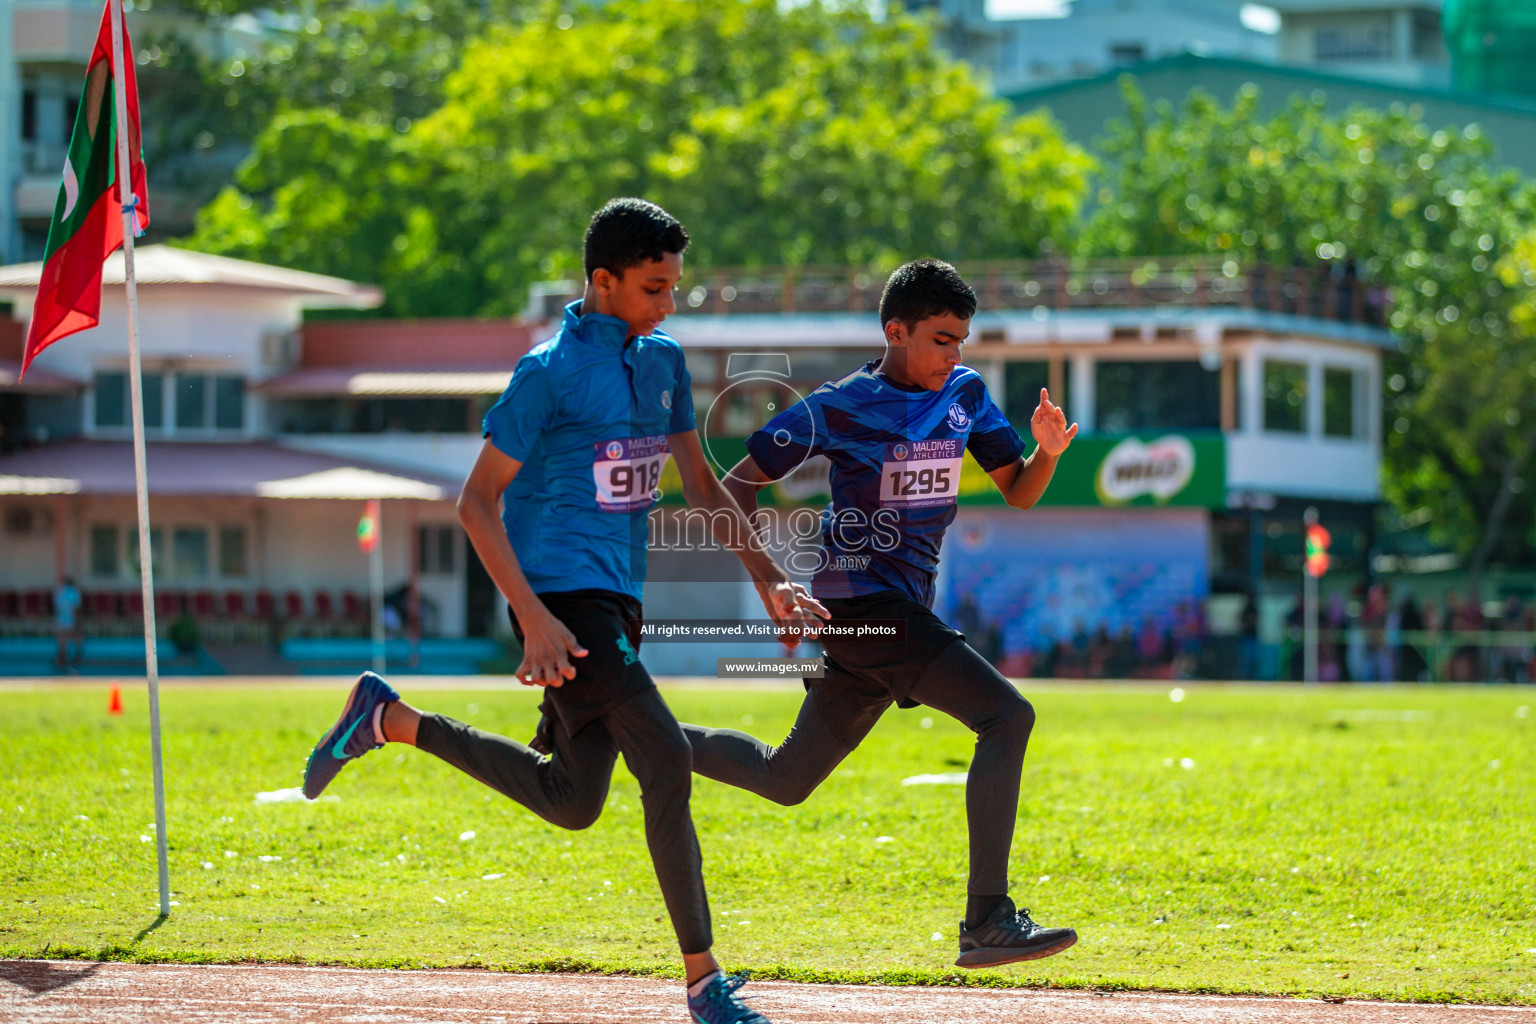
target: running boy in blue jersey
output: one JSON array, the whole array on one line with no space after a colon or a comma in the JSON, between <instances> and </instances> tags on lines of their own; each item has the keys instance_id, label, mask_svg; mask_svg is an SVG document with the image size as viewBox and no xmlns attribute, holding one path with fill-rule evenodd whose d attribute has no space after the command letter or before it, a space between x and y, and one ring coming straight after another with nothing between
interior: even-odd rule
<instances>
[{"instance_id":1,"label":"running boy in blue jersey","mask_svg":"<svg viewBox=\"0 0 1536 1024\"><path fill-rule=\"evenodd\" d=\"M824 455L831 464L832 505L822 514L822 552L811 590L832 613L829 627L871 620L904 621L905 640L886 642L851 641L824 635L825 679L807 679L805 700L789 736L776 748L738 731L684 725L697 773L791 806L804 800L866 736L889 705L931 707L958 719L978 735L966 788L971 870L957 966L985 967L1051 956L1076 942L1075 930L1039 927L1008 897L1008 861L1018 804L1022 764L1035 718L1032 707L1009 682L931 611L941 539L954 518L963 453L968 450L1014 508L1030 509L1044 493L1059 457L1077 433L1044 391L1030 425L1038 448L1025 460L1024 443L989 396L980 375L958 364L976 304L974 292L948 263L924 259L898 268L883 291L879 310L887 344L885 355L840 380L824 384L748 438L748 455L727 476L726 487L749 514L756 511L756 492L814 455Z\"/></svg>"},{"instance_id":2,"label":"running boy in blue jersey","mask_svg":"<svg viewBox=\"0 0 1536 1024\"><path fill-rule=\"evenodd\" d=\"M503 396L484 418L485 444L458 501L461 520L487 571L509 603L514 627L524 647L518 678L545 689L540 737L551 749L547 755L517 742L408 705L380 677L365 672L340 718L315 749L306 770L305 793L313 800L348 760L391 741L417 745L563 828L582 829L594 824L603 807L619 753L640 785L648 846L684 958L690 1013L698 1024L767 1024L734 994L745 979L724 977L715 961L698 844L690 814L691 765L689 744L638 657L648 515L668 453L676 458L687 502L736 527L728 542L741 556L775 622L804 627L806 614L825 613L753 540L747 521L708 467L695 428L690 379L680 346L656 328L675 308L672 298L688 239L684 227L659 207L638 199L618 199L595 214L585 240L586 292L566 309L559 334L522 357Z\"/></svg>"}]
</instances>

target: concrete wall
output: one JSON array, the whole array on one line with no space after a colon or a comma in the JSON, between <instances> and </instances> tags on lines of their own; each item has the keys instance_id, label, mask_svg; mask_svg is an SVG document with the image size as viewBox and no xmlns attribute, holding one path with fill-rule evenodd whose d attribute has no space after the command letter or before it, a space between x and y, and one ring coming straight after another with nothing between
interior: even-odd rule
<instances>
[{"instance_id":1,"label":"concrete wall","mask_svg":"<svg viewBox=\"0 0 1536 1024\"><path fill-rule=\"evenodd\" d=\"M178 360L247 375L254 383L276 372L262 363L262 337L296 329L301 319L300 301L295 297L269 296L250 288L140 284L138 291L141 352L147 368L153 361ZM71 336L68 343L55 345L39 354L35 367L88 380L95 368L125 368L127 357L126 301L121 286L104 288L100 326ZM30 313L30 302L18 302L14 318L24 322Z\"/></svg>"},{"instance_id":2,"label":"concrete wall","mask_svg":"<svg viewBox=\"0 0 1536 1024\"><path fill-rule=\"evenodd\" d=\"M445 319L428 321L404 320L326 321L307 324L302 328L301 367L417 367L435 369L470 366L506 365L509 376L518 359L534 344L555 333L553 327L541 324L531 327L521 321L504 319Z\"/></svg>"},{"instance_id":3,"label":"concrete wall","mask_svg":"<svg viewBox=\"0 0 1536 1024\"><path fill-rule=\"evenodd\" d=\"M20 82L14 55L12 17L13 0L0 0L0 263L11 263L19 258L20 236L15 207L15 193L21 177L20 150Z\"/></svg>"},{"instance_id":4,"label":"concrete wall","mask_svg":"<svg viewBox=\"0 0 1536 1024\"><path fill-rule=\"evenodd\" d=\"M466 479L484 443L478 434L387 434L339 434L279 435L279 442L286 447L329 454L344 459L352 459L411 472L429 473L437 477L458 480Z\"/></svg>"},{"instance_id":5,"label":"concrete wall","mask_svg":"<svg viewBox=\"0 0 1536 1024\"><path fill-rule=\"evenodd\" d=\"M1069 17L1033 19L997 23L1008 31L999 56L996 84L1000 91L1094 75L1117 67L1111 51L1115 46L1140 46L1143 60L1152 60L1191 51L1272 60L1275 54L1275 37L1244 28L1238 16L1239 4L1187 2L1172 0L1121 0L1105 3L1077 0Z\"/></svg>"}]
</instances>

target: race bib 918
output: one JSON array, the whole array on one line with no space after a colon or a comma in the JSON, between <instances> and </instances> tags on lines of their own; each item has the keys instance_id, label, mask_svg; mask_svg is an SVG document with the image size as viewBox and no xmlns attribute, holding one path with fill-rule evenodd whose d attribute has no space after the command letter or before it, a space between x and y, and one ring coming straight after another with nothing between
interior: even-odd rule
<instances>
[{"instance_id":1,"label":"race bib 918","mask_svg":"<svg viewBox=\"0 0 1536 1024\"><path fill-rule=\"evenodd\" d=\"M601 510L609 512L629 512L650 507L670 451L665 434L595 443L593 470L597 504Z\"/></svg>"},{"instance_id":2,"label":"race bib 918","mask_svg":"<svg viewBox=\"0 0 1536 1024\"><path fill-rule=\"evenodd\" d=\"M882 469L880 495L880 505L915 508L952 504L956 501L963 459L963 441L959 439L888 443Z\"/></svg>"}]
</instances>

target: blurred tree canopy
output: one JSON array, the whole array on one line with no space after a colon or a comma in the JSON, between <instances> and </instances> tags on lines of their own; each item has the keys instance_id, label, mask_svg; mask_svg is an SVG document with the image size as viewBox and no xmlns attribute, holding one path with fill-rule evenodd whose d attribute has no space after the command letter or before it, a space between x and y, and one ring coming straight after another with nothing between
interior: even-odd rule
<instances>
[{"instance_id":1,"label":"blurred tree canopy","mask_svg":"<svg viewBox=\"0 0 1536 1024\"><path fill-rule=\"evenodd\" d=\"M230 181L258 134L282 111L307 110L338 113L374 124L408 125L441 105L445 80L461 61L465 45L492 24L515 23L533 4L527 0L436 0L430 5L412 0L293 0L276 8L270 0L131 0L130 9L166 16L135 39L145 134L145 152L156 180L175 187L178 201L202 206Z\"/></svg>"},{"instance_id":2,"label":"blurred tree canopy","mask_svg":"<svg viewBox=\"0 0 1536 1024\"><path fill-rule=\"evenodd\" d=\"M1225 108L1206 94L1194 93L1179 111L1163 104L1151 111L1137 90L1128 84L1129 117L1115 128L1106 148L1112 164L1082 242L1086 254L1148 256L1229 253L1244 261L1289 266L1351 260L1364 279L1391 287L1400 352L1387 359L1385 415L1386 493L1399 510L1427 519L1436 538L1467 553L1474 581L1495 556L1520 557L1536 516L1536 490L1529 486L1536 441L1536 192L1516 174L1491 168L1492 149L1476 130L1434 132L1402 109L1328 113L1321 103L1298 100L1268 119L1257 114L1257 90L1250 86Z\"/></svg>"},{"instance_id":3,"label":"blurred tree canopy","mask_svg":"<svg viewBox=\"0 0 1536 1024\"><path fill-rule=\"evenodd\" d=\"M1041 115L1019 117L986 93L967 68L936 54L922 24L901 15L877 22L863 4L786 6L771 0L623 0L600 7L546 7L522 24L496 23L465 44L460 65L442 80L441 103L429 112L403 114L400 97L357 86L351 97L330 98L311 88L267 122L235 183L201 211L191 247L380 283L396 315L506 315L522 308L529 283L556 275L579 275L581 236L592 211L611 196L637 193L663 204L691 227L690 262L704 265L896 262L926 253L953 259L1028 257L1069 235L1082 206L1093 161ZM429 47L419 74L441 68L441 53ZM364 66L353 73L370 82L385 73Z\"/></svg>"}]
</instances>

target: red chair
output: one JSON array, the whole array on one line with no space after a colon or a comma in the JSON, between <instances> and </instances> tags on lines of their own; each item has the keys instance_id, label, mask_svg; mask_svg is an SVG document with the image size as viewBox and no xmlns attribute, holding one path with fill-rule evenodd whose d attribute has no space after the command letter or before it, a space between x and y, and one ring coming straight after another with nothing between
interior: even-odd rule
<instances>
[{"instance_id":1,"label":"red chair","mask_svg":"<svg viewBox=\"0 0 1536 1024\"><path fill-rule=\"evenodd\" d=\"M217 608L215 596L211 591L198 591L192 597L192 615L199 620L211 620L217 616Z\"/></svg>"},{"instance_id":2,"label":"red chair","mask_svg":"<svg viewBox=\"0 0 1536 1024\"><path fill-rule=\"evenodd\" d=\"M300 619L304 617L305 613L303 598L299 592L290 590L284 594L284 616L291 619Z\"/></svg>"},{"instance_id":3,"label":"red chair","mask_svg":"<svg viewBox=\"0 0 1536 1024\"><path fill-rule=\"evenodd\" d=\"M0 631L8 635L23 630L23 626L21 614L21 595L14 591L0 591Z\"/></svg>"},{"instance_id":4,"label":"red chair","mask_svg":"<svg viewBox=\"0 0 1536 1024\"><path fill-rule=\"evenodd\" d=\"M366 606L361 597L354 591L344 591L341 596L343 618L350 622L361 621L367 618L367 611Z\"/></svg>"},{"instance_id":5,"label":"red chair","mask_svg":"<svg viewBox=\"0 0 1536 1024\"><path fill-rule=\"evenodd\" d=\"M224 596L224 615L228 618L234 620L244 620L247 615L247 609L245 595L239 591L229 591Z\"/></svg>"},{"instance_id":6,"label":"red chair","mask_svg":"<svg viewBox=\"0 0 1536 1024\"><path fill-rule=\"evenodd\" d=\"M334 615L335 610L332 596L326 591L316 591L313 596L314 614L317 619L328 620Z\"/></svg>"},{"instance_id":7,"label":"red chair","mask_svg":"<svg viewBox=\"0 0 1536 1024\"><path fill-rule=\"evenodd\" d=\"M162 591L156 594L156 612L158 618L168 621L178 618L182 615L185 609L185 598L183 594L173 591Z\"/></svg>"},{"instance_id":8,"label":"red chair","mask_svg":"<svg viewBox=\"0 0 1536 1024\"><path fill-rule=\"evenodd\" d=\"M142 593L141 589L127 592L124 599L124 607L125 617L142 620L144 610Z\"/></svg>"},{"instance_id":9,"label":"red chair","mask_svg":"<svg viewBox=\"0 0 1536 1024\"><path fill-rule=\"evenodd\" d=\"M269 621L277 617L277 607L275 598L269 591L261 590L255 593L253 600L256 616L261 619Z\"/></svg>"},{"instance_id":10,"label":"red chair","mask_svg":"<svg viewBox=\"0 0 1536 1024\"><path fill-rule=\"evenodd\" d=\"M89 616L94 619L103 620L115 619L120 617L119 604L119 597L116 593L105 591L97 591L85 596L83 603Z\"/></svg>"},{"instance_id":11,"label":"red chair","mask_svg":"<svg viewBox=\"0 0 1536 1024\"><path fill-rule=\"evenodd\" d=\"M24 593L21 600L23 616L27 618L51 618L53 613L52 594L45 590L32 590Z\"/></svg>"}]
</instances>

